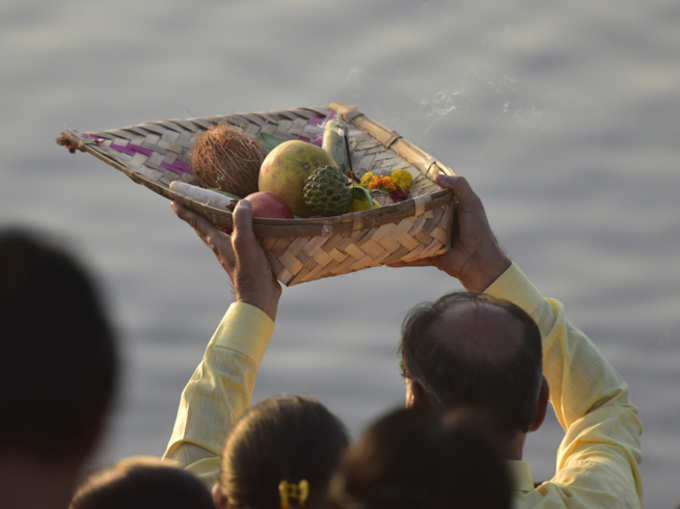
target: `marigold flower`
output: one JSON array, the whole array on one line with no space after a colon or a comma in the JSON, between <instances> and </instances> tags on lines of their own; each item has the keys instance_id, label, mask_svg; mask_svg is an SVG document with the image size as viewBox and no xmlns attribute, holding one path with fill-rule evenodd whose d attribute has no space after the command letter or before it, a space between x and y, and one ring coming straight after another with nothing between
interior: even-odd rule
<instances>
[{"instance_id":1,"label":"marigold flower","mask_svg":"<svg viewBox=\"0 0 680 509\"><path fill-rule=\"evenodd\" d=\"M408 191L413 179L412 175L405 169L394 170L392 176L380 175L375 175L371 172L368 172L363 175L360 181L360 185L370 190L381 190L390 193L401 190L408 196Z\"/></svg>"},{"instance_id":2,"label":"marigold flower","mask_svg":"<svg viewBox=\"0 0 680 509\"><path fill-rule=\"evenodd\" d=\"M380 185L381 188L388 192L396 191L397 187L395 183L392 179L391 177L387 176L382 176L379 181Z\"/></svg>"},{"instance_id":3,"label":"marigold flower","mask_svg":"<svg viewBox=\"0 0 680 509\"><path fill-rule=\"evenodd\" d=\"M409 171L405 169L396 169L391 175L393 182L401 189L405 191L409 190L413 180L413 177Z\"/></svg>"},{"instance_id":4,"label":"marigold flower","mask_svg":"<svg viewBox=\"0 0 680 509\"><path fill-rule=\"evenodd\" d=\"M364 187L367 187L370 183L374 176L372 172L367 172L361 177L360 181L360 185Z\"/></svg>"},{"instance_id":5,"label":"marigold flower","mask_svg":"<svg viewBox=\"0 0 680 509\"><path fill-rule=\"evenodd\" d=\"M380 189L381 185L381 178L373 175L368 184L368 188L371 189Z\"/></svg>"}]
</instances>

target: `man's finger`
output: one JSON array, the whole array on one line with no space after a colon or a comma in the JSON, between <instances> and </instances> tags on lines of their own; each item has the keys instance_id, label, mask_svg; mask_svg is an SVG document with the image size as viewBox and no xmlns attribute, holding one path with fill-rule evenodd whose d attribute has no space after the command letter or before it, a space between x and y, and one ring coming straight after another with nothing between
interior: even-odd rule
<instances>
[{"instance_id":1,"label":"man's finger","mask_svg":"<svg viewBox=\"0 0 680 509\"><path fill-rule=\"evenodd\" d=\"M468 182L463 176L448 176L439 174L436 179L437 183L441 186L452 190L458 199L461 206L464 210L481 205L481 201Z\"/></svg>"},{"instance_id":2,"label":"man's finger","mask_svg":"<svg viewBox=\"0 0 680 509\"><path fill-rule=\"evenodd\" d=\"M240 200L235 207L233 215L234 224L233 243L235 251L241 256L247 257L253 255L257 245L257 241L253 231L252 218L253 220L252 205L246 200Z\"/></svg>"},{"instance_id":3,"label":"man's finger","mask_svg":"<svg viewBox=\"0 0 680 509\"><path fill-rule=\"evenodd\" d=\"M172 202L171 205L178 217L188 223L203 239L218 230L208 221L203 217L175 202Z\"/></svg>"}]
</instances>

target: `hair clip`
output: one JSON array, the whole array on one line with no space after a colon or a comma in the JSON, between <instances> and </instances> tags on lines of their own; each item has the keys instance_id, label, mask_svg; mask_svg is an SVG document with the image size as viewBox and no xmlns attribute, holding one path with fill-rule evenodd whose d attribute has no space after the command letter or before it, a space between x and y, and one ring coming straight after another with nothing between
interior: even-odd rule
<instances>
[{"instance_id":1,"label":"hair clip","mask_svg":"<svg viewBox=\"0 0 680 509\"><path fill-rule=\"evenodd\" d=\"M289 502L293 502L300 507L303 507L309 495L309 483L305 478L298 483L290 483L287 481L281 481L278 486L280 498L281 509L289 509Z\"/></svg>"}]
</instances>

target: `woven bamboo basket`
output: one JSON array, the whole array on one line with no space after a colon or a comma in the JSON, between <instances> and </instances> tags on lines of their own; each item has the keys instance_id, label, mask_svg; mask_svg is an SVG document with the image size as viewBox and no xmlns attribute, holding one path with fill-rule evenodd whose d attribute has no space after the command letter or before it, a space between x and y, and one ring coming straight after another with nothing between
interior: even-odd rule
<instances>
[{"instance_id":1,"label":"woven bamboo basket","mask_svg":"<svg viewBox=\"0 0 680 509\"><path fill-rule=\"evenodd\" d=\"M456 202L451 192L440 188L434 181L438 173L454 175L452 170L392 130L372 120L355 108L339 103L332 103L326 107L306 107L289 110L150 122L111 130L82 133L76 130L64 130L56 141L73 152L80 150L91 154L124 173L134 181L204 216L219 228L232 228L232 212L190 199L170 189L170 183L176 180L198 184L190 165L192 148L195 136L220 124L236 127L253 136L263 133L285 139L301 139L319 144L325 121L338 115L347 123L351 167L358 177L369 171L382 175L399 168L407 169L414 176L410 199L378 208L331 217L283 219L254 218L254 229L261 241L279 281L291 285L386 264L413 261L443 253L450 247L451 228Z\"/></svg>"}]
</instances>

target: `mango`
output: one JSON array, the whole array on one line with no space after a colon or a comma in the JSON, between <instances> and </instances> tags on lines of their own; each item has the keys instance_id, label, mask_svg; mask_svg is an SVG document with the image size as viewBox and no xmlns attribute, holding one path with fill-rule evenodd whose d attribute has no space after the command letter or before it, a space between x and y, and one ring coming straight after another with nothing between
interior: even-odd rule
<instances>
[{"instance_id":1,"label":"mango","mask_svg":"<svg viewBox=\"0 0 680 509\"><path fill-rule=\"evenodd\" d=\"M321 148L313 144L298 140L289 140L279 145L270 152L261 164L258 181L258 187L260 191L268 192L276 196L285 202L296 216L305 217L311 216L312 212L304 202L303 189L305 181L311 172L318 167L325 165L338 166L328 153Z\"/></svg>"}]
</instances>

